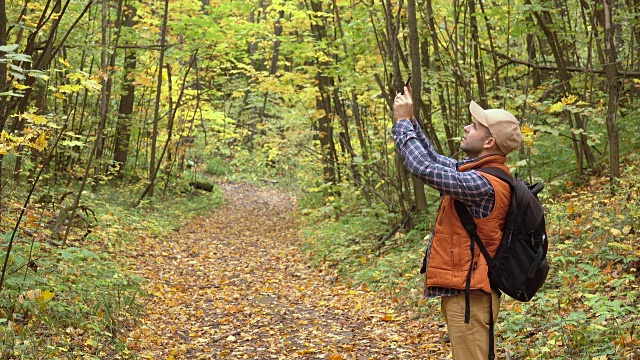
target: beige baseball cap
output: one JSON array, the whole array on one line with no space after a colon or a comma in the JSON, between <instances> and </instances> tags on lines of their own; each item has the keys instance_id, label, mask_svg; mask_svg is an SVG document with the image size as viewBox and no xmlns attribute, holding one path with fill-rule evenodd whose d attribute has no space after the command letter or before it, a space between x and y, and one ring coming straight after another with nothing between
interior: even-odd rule
<instances>
[{"instance_id":1,"label":"beige baseball cap","mask_svg":"<svg viewBox=\"0 0 640 360\"><path fill-rule=\"evenodd\" d=\"M506 155L519 147L521 140L520 124L514 115L507 111L502 109L489 109L485 110L474 101L470 101L469 110L473 117L479 122L488 128L491 134L496 141L498 148Z\"/></svg>"}]
</instances>

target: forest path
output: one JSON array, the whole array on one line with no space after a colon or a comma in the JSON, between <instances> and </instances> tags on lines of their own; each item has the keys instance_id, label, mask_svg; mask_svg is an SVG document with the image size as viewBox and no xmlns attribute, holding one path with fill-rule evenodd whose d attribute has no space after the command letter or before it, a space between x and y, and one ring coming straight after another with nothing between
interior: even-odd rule
<instances>
[{"instance_id":1,"label":"forest path","mask_svg":"<svg viewBox=\"0 0 640 360\"><path fill-rule=\"evenodd\" d=\"M440 340L442 333L435 323L422 319L410 319L415 314L399 313L390 298L366 290L350 288L335 282L331 276L309 266L309 262L301 252L294 213L296 200L277 190L243 184L222 184L227 204L207 216L195 220L169 238L149 240L141 243L138 248L137 271L150 281L146 290L152 294L146 304L147 316L135 332L134 349L145 359L438 359L446 357Z\"/></svg>"}]
</instances>

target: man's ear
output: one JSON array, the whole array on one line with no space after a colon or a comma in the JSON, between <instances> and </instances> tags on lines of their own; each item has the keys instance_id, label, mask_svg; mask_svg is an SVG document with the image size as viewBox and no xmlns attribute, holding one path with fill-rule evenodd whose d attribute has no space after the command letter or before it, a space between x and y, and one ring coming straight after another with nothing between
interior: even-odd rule
<instances>
[{"instance_id":1,"label":"man's ear","mask_svg":"<svg viewBox=\"0 0 640 360\"><path fill-rule=\"evenodd\" d=\"M493 149L495 153L507 156L500 150L501 149L497 146L497 142L494 137L490 137L485 140L484 147L486 149Z\"/></svg>"},{"instance_id":2,"label":"man's ear","mask_svg":"<svg viewBox=\"0 0 640 360\"><path fill-rule=\"evenodd\" d=\"M497 149L497 144L495 138L491 136L490 136L485 139L484 148L486 149L491 148L495 146Z\"/></svg>"}]
</instances>

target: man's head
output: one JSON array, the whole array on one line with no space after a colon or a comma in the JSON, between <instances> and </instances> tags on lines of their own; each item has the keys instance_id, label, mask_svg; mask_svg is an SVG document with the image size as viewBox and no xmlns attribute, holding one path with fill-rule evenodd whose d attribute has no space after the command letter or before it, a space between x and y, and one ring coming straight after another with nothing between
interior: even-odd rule
<instances>
[{"instance_id":1,"label":"man's head","mask_svg":"<svg viewBox=\"0 0 640 360\"><path fill-rule=\"evenodd\" d=\"M475 120L473 124L465 127L465 138L460 148L465 151L470 157L477 157L494 151L506 155L519 147L521 140L520 123L510 112L500 109L489 109L485 110L472 100L469 106L470 112ZM471 135L472 130L477 130L485 133L481 144L467 141L470 136L472 140L479 140L480 136L476 139Z\"/></svg>"}]
</instances>

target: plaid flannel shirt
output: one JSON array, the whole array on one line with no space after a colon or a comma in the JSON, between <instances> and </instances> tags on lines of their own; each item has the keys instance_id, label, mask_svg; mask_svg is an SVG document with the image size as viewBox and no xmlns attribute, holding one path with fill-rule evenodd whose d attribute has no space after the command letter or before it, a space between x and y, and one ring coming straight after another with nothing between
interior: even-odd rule
<instances>
[{"instance_id":1,"label":"plaid flannel shirt","mask_svg":"<svg viewBox=\"0 0 640 360\"><path fill-rule=\"evenodd\" d=\"M448 195L466 204L473 216L477 218L483 218L489 215L493 208L495 201L494 189L488 179L474 170L459 172L458 167L475 159L467 159L460 161L438 154L429 142L417 121L402 120L395 123L392 130L395 140L395 144L405 162L409 171L417 176L426 184L434 188L444 195ZM461 293L465 290L437 287L427 287L424 296L428 298L455 295ZM425 259L428 264L432 244L434 237L432 236L428 245Z\"/></svg>"}]
</instances>

